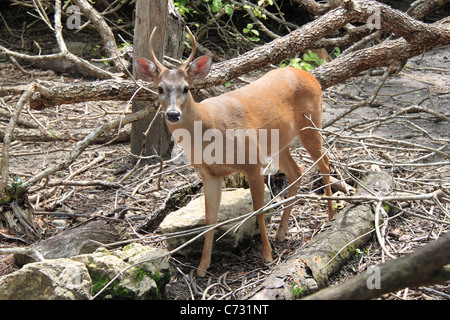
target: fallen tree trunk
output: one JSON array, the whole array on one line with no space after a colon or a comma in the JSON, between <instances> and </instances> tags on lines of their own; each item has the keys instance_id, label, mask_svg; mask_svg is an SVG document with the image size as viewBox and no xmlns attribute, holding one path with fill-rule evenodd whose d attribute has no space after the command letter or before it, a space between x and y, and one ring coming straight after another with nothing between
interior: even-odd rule
<instances>
[{"instance_id":1,"label":"fallen tree trunk","mask_svg":"<svg viewBox=\"0 0 450 320\"><path fill-rule=\"evenodd\" d=\"M348 54L341 58L336 59L317 68L311 72L321 84L323 88L327 88L358 74L363 71L376 67L383 67L399 61L405 61L408 59L421 54L434 48L450 44L450 38L448 38L441 44L426 41L418 43L411 43L402 38L388 41L367 49L362 49ZM450 37L450 30L447 28L447 32Z\"/></svg>"},{"instance_id":2,"label":"fallen tree trunk","mask_svg":"<svg viewBox=\"0 0 450 320\"><path fill-rule=\"evenodd\" d=\"M277 64L283 60L307 49L317 41L346 25L352 22L367 23L375 12L380 23L379 27L384 31L388 31L402 37L414 45L419 45L423 52L425 44L427 51L434 47L450 43L450 31L446 25L437 23L429 25L414 19L401 11L392 8L376 1L358 1L346 0L342 5L283 37L277 39L237 57L217 64L212 67L210 74L200 85L204 87L222 84L239 75L245 74L268 64ZM382 59L376 59L371 63L371 68L385 65ZM347 78L354 74L349 73ZM448 22L449 18L443 19ZM341 61L339 57L336 61Z\"/></svg>"},{"instance_id":3,"label":"fallen tree trunk","mask_svg":"<svg viewBox=\"0 0 450 320\"><path fill-rule=\"evenodd\" d=\"M366 23L374 12L378 12L381 30L391 32L404 38L384 42L371 48L359 50L353 53L342 56L313 70L312 74L318 79L324 89L351 77L363 71L376 67L388 66L394 62L405 60L437 47L450 44L450 28L448 27L450 18L446 18L434 24L427 24L412 18L406 14L376 1L351 1L347 0L344 4L285 36L263 45L235 58L222 62L213 65L209 74L202 82L195 85L196 89L204 88L223 84L237 77L270 64L277 64L299 52L313 46L318 41L349 23L354 22ZM146 90L140 90L136 92L144 82L137 83L131 80L123 80L116 79L76 84L65 84L41 81L36 84L36 91L30 99L31 108L40 109L63 103L70 103L96 100L128 100L132 97L136 100L156 100L156 93Z\"/></svg>"},{"instance_id":4,"label":"fallen tree trunk","mask_svg":"<svg viewBox=\"0 0 450 320\"><path fill-rule=\"evenodd\" d=\"M358 248L362 247L371 237L374 225L373 208L371 203L362 203L351 206L342 212L337 214L334 219L316 236L287 260L276 267L263 283L251 294L247 298L253 300L274 300L298 298L315 292L321 288L325 287L330 276L338 271L341 266L351 258ZM387 174L382 172L369 172L361 182L357 189L355 196L361 196L370 194L367 190L373 190L381 194L387 194L392 187L391 177Z\"/></svg>"},{"instance_id":5,"label":"fallen tree trunk","mask_svg":"<svg viewBox=\"0 0 450 320\"><path fill-rule=\"evenodd\" d=\"M321 290L305 298L308 300L335 300L339 299L344 300L363 300L376 298L385 293L392 292L403 289L406 287L414 287L442 283L450 280L450 267L446 266L450 261L450 232L436 241L427 245L413 253L398 259L391 260L383 264L376 266L378 269L368 271L352 279L346 281L338 285Z\"/></svg>"},{"instance_id":6,"label":"fallen tree trunk","mask_svg":"<svg viewBox=\"0 0 450 320\"><path fill-rule=\"evenodd\" d=\"M40 253L46 259L69 258L77 255L94 252L98 248L104 245L122 240L124 238L126 227L119 224L113 224L104 220L100 220L89 222L70 229L65 230L46 240L38 242L30 248ZM16 261L21 265L34 261L30 257L22 254L15 254Z\"/></svg>"},{"instance_id":7,"label":"fallen tree trunk","mask_svg":"<svg viewBox=\"0 0 450 320\"><path fill-rule=\"evenodd\" d=\"M78 141L82 140L91 132L86 129L74 130L65 130L61 132L54 133L42 130L32 129L15 128L11 138L14 140L19 140L25 142L40 142L63 141ZM106 132L91 142L93 144L101 144L113 141L117 143L129 142L130 138L130 132L129 128L121 128L120 132ZM4 132L0 130L0 140L4 138ZM0 129L2 129L0 125Z\"/></svg>"},{"instance_id":8,"label":"fallen tree trunk","mask_svg":"<svg viewBox=\"0 0 450 320\"><path fill-rule=\"evenodd\" d=\"M65 104L88 101L116 100L121 101L126 101L131 99L138 100L146 100L151 101L156 100L157 96L155 91L142 88L144 86L149 84L140 80L138 81L113 79L115 80L92 81L90 82L68 83L60 83L49 81L37 81L34 92L30 100L30 105L31 109L39 110L61 104Z\"/></svg>"}]
</instances>

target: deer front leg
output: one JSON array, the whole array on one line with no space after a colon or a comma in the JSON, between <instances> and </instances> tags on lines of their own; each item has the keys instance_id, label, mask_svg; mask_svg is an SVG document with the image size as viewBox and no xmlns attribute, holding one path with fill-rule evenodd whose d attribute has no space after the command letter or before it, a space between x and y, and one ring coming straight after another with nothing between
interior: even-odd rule
<instances>
[{"instance_id":1,"label":"deer front leg","mask_svg":"<svg viewBox=\"0 0 450 320\"><path fill-rule=\"evenodd\" d=\"M264 206L264 187L265 189L264 180L264 176L259 174L260 170L258 167L258 173L251 174L247 175L249 182L253 203L253 208L255 211L259 209ZM260 231L260 235L262 244L262 258L263 262L272 262L272 250L268 238L265 224L264 213L260 213L257 217L257 219Z\"/></svg>"},{"instance_id":2,"label":"deer front leg","mask_svg":"<svg viewBox=\"0 0 450 320\"><path fill-rule=\"evenodd\" d=\"M222 178L206 176L202 176L203 186L205 198L205 215L206 225L209 225L217 223L217 217L220 204L222 188ZM210 265L212 248L214 237L215 230L210 230L205 236L204 246L203 248L201 260L197 272L197 276L204 277L206 274L206 270Z\"/></svg>"}]
</instances>

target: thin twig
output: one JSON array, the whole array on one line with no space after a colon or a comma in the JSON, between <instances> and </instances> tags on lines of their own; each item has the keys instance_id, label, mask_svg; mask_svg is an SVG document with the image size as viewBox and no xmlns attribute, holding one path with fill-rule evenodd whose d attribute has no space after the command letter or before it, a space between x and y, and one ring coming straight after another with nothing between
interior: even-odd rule
<instances>
[{"instance_id":1,"label":"thin twig","mask_svg":"<svg viewBox=\"0 0 450 320\"><path fill-rule=\"evenodd\" d=\"M124 116L102 125L85 137L82 141L78 142L75 148L71 152L67 158L58 164L43 171L38 174L21 185L20 188L26 190L44 178L59 171L68 167L90 144L93 141L103 133L121 126L125 125L142 118L148 115L153 111L153 107L148 107L134 113Z\"/></svg>"},{"instance_id":2,"label":"thin twig","mask_svg":"<svg viewBox=\"0 0 450 320\"><path fill-rule=\"evenodd\" d=\"M3 141L1 152L1 158L0 163L1 167L0 194L1 195L6 187L9 176L9 150L15 125L24 106L28 101L34 91L34 85L32 84L24 91L19 100L16 107L14 113L10 119L7 130L6 130Z\"/></svg>"},{"instance_id":3,"label":"thin twig","mask_svg":"<svg viewBox=\"0 0 450 320\"><path fill-rule=\"evenodd\" d=\"M378 242L384 253L390 257L391 259L395 259L396 257L389 252L386 247L384 239L381 233L380 226L380 213L385 210L382 207L383 202L379 201L378 201L375 208L375 229ZM383 213L387 216L385 212Z\"/></svg>"}]
</instances>

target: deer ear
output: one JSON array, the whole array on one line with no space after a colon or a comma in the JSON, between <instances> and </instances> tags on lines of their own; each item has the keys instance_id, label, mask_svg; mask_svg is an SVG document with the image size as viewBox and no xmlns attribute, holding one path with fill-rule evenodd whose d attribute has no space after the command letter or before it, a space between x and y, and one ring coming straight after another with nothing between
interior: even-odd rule
<instances>
[{"instance_id":1,"label":"deer ear","mask_svg":"<svg viewBox=\"0 0 450 320\"><path fill-rule=\"evenodd\" d=\"M187 72L189 77L192 81L200 80L206 77L207 74L209 73L212 62L212 60L210 56L205 56L200 57L196 59L191 63Z\"/></svg>"},{"instance_id":2,"label":"deer ear","mask_svg":"<svg viewBox=\"0 0 450 320\"><path fill-rule=\"evenodd\" d=\"M134 61L134 65L136 74L139 78L148 81L155 81L158 77L159 73L154 63L144 58L137 57Z\"/></svg>"}]
</instances>

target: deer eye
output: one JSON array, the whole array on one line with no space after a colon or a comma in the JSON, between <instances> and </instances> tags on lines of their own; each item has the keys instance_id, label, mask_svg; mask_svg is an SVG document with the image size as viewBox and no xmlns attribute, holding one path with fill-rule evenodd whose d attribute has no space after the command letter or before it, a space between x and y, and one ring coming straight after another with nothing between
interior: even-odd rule
<instances>
[{"instance_id":1,"label":"deer eye","mask_svg":"<svg viewBox=\"0 0 450 320\"><path fill-rule=\"evenodd\" d=\"M162 87L158 87L157 89L159 94L163 94L164 93L164 89Z\"/></svg>"},{"instance_id":2,"label":"deer eye","mask_svg":"<svg viewBox=\"0 0 450 320\"><path fill-rule=\"evenodd\" d=\"M189 92L189 87L187 86L183 88L183 93L185 94Z\"/></svg>"}]
</instances>

